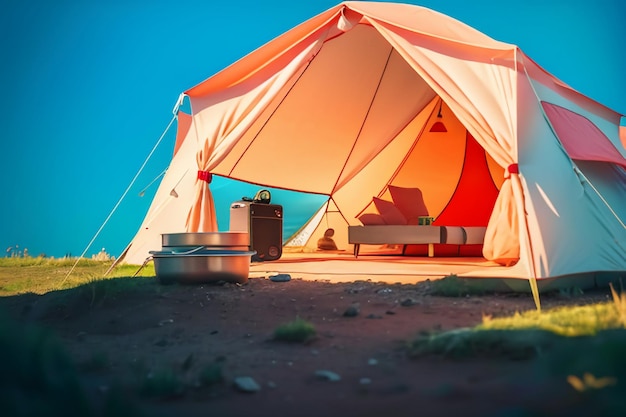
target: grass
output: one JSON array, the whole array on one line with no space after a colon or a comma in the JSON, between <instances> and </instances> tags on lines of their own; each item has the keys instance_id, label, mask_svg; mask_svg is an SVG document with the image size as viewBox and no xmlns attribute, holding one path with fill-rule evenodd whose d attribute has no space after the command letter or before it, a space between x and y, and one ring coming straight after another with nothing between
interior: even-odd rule
<instances>
[{"instance_id":1,"label":"grass","mask_svg":"<svg viewBox=\"0 0 626 417\"><path fill-rule=\"evenodd\" d=\"M622 291L618 293L615 289L611 283L610 285L611 292L613 299L613 304L615 307L616 312L621 323L623 327L626 327L626 294Z\"/></svg>"},{"instance_id":2,"label":"grass","mask_svg":"<svg viewBox=\"0 0 626 417\"><path fill-rule=\"evenodd\" d=\"M312 339L317 334L313 324L300 318L296 318L296 319L281 325L276 328L274 334L274 339L279 341L304 343Z\"/></svg>"},{"instance_id":3,"label":"grass","mask_svg":"<svg viewBox=\"0 0 626 417\"><path fill-rule=\"evenodd\" d=\"M483 317L483 322L475 328L476 331L489 330L515 330L538 329L545 330L561 336L592 336L603 330L623 328L623 323L614 303L607 302L583 306L555 308L544 312L534 311L528 311L521 314L517 313L513 316L494 319Z\"/></svg>"},{"instance_id":4,"label":"grass","mask_svg":"<svg viewBox=\"0 0 626 417\"><path fill-rule=\"evenodd\" d=\"M53 335L43 328L16 322L0 314L0 356L8 360L0 361L0 401L3 415L20 416L46 415L55 416L140 416L139 412L120 387L114 385L104 394L99 404L94 404L82 386L82 372L95 372L107 370L109 361L104 353L96 352L83 364L76 364ZM153 268L145 268L138 279L123 279L137 272L138 266L123 266L116 268L109 276L103 277L111 262L82 259L76 264L76 259L54 259L39 257L16 257L11 258L0 258L0 296L14 296L55 292L51 307L64 306L79 303L93 305L103 302L109 297L145 289L154 278ZM71 275L66 276L75 263L76 267Z\"/></svg>"},{"instance_id":5,"label":"grass","mask_svg":"<svg viewBox=\"0 0 626 417\"><path fill-rule=\"evenodd\" d=\"M624 332L624 307L621 301L614 301L581 306L555 308L547 311L533 310L514 314L513 316L494 319L488 316L484 316L481 324L473 328L461 329L443 333L423 334L412 342L411 347L412 353L417 355L425 353L441 353L454 356L462 356L476 354L510 354L516 356L526 356L540 351L563 337L578 337L595 336L604 331L620 329ZM623 297L617 299L626 301Z\"/></svg>"},{"instance_id":6,"label":"grass","mask_svg":"<svg viewBox=\"0 0 626 417\"><path fill-rule=\"evenodd\" d=\"M451 274L441 279L435 280L431 282L431 294L434 295L449 297L460 297L468 295L481 295L493 292L489 285L487 280L476 280L460 279L456 274Z\"/></svg>"},{"instance_id":7,"label":"grass","mask_svg":"<svg viewBox=\"0 0 626 417\"><path fill-rule=\"evenodd\" d=\"M129 389L146 398L165 399L178 398L193 386L187 379L193 378L203 387L215 387L223 381L222 364L218 362L200 367L197 375L188 373L194 361L191 354L181 369L157 368L150 370L137 364L139 376L133 386L124 388L115 381L103 392L99 394L99 400L94 402L91 394L86 391L83 384L84 376L96 373L103 374L110 372L110 360L105 352L95 351L83 362L75 362L52 333L41 327L20 323L7 317L0 310L0 355L8 360L0 361L0 401L3 415L23 417L36 415L59 416L138 416L143 415L137 404L137 399L129 395ZM0 296L18 296L50 293L46 299L46 309L52 310L77 307L76 311L84 312L86 308L95 308L110 299L131 294L135 292L160 291L161 286L156 284L153 266L143 267L137 277L132 278L140 268L134 265L117 267L105 278L104 274L111 265L109 261L80 260L68 279L67 274L77 261L66 259L29 258L0 258Z\"/></svg>"},{"instance_id":8,"label":"grass","mask_svg":"<svg viewBox=\"0 0 626 417\"><path fill-rule=\"evenodd\" d=\"M0 354L5 360L0 361L0 381L3 411L9 410L8 415L44 415L48 408L54 412L65 402L69 403L68 415L88 414L88 408L85 395L81 390L76 370L70 358L52 335L44 330L34 327L23 327L3 317L0 321ZM33 392L41 401L34 402L27 400Z\"/></svg>"},{"instance_id":9,"label":"grass","mask_svg":"<svg viewBox=\"0 0 626 417\"><path fill-rule=\"evenodd\" d=\"M106 278L104 275L111 265L111 261L98 261L87 259L82 259L77 263L76 267L68 277L68 273L76 263L76 259L55 259L39 257L27 257L21 258L16 257L12 258L0 258L0 296L9 296L27 293L43 294L53 291L73 288L89 283L93 283L101 289L103 284L99 283L114 278L133 276L141 267L134 265L118 265ZM139 277L151 277L155 276L154 265L150 264L140 270ZM132 280L126 280L131 286L137 283ZM116 286L120 289L121 282L117 282Z\"/></svg>"},{"instance_id":10,"label":"grass","mask_svg":"<svg viewBox=\"0 0 626 417\"><path fill-rule=\"evenodd\" d=\"M82 259L77 263L75 259L68 259L26 258L0 258L0 297L17 296L26 296L50 294L38 305L48 313L65 315L80 314L103 305L108 301L139 292L153 291L157 296L162 290L161 286L156 284L157 280L152 265L141 269L137 275L140 266L130 265L122 265L115 268L105 277L104 275L111 266L111 261L101 261ZM67 274L73 268L72 274Z\"/></svg>"},{"instance_id":11,"label":"grass","mask_svg":"<svg viewBox=\"0 0 626 417\"><path fill-rule=\"evenodd\" d=\"M568 411L562 410L565 415L586 415L619 416L626 415L626 404L623 399L626 388L626 334L626 296L613 290L613 301L583 306L563 307L543 311L537 310L500 318L483 317L483 321L479 326L438 333L424 333L408 343L409 356L414 358L430 355L438 355L458 360L473 360L480 358L491 360L526 360L530 376L536 384L561 384L564 389Z\"/></svg>"},{"instance_id":12,"label":"grass","mask_svg":"<svg viewBox=\"0 0 626 417\"><path fill-rule=\"evenodd\" d=\"M93 402L83 387L79 368L53 334L41 327L15 322L0 314L0 356L5 359L0 362L0 404L2 404L2 415L21 417L45 415L53 417L128 416L140 416L139 411L117 386L113 386L111 390L103 394L102 401L97 404ZM101 359L94 358L98 363Z\"/></svg>"}]
</instances>

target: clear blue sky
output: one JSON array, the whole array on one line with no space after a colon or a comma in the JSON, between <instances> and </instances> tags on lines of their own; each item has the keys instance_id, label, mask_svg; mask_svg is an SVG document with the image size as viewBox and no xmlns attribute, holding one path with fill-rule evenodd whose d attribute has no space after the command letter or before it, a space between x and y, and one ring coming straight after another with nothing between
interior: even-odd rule
<instances>
[{"instance_id":1,"label":"clear blue sky","mask_svg":"<svg viewBox=\"0 0 626 417\"><path fill-rule=\"evenodd\" d=\"M108 0L6 0L0 11L0 54L3 58L0 101L1 134L0 172L3 182L0 212L0 257L8 247L28 248L30 255L81 255L115 205L171 119L171 111L180 93L205 79L294 26L340 2L323 0L303 1L280 0L221 2L212 1ZM626 7L622 0L539 0L513 1L491 0L406 1L446 13L501 41L516 44L544 68L574 88L621 113L626 113ZM173 134L168 135L138 181L89 250L87 257L103 248L117 257L136 232L159 182L150 187L142 198L138 193L167 167L174 140ZM231 196L218 188L215 196L226 204L242 195Z\"/></svg>"}]
</instances>

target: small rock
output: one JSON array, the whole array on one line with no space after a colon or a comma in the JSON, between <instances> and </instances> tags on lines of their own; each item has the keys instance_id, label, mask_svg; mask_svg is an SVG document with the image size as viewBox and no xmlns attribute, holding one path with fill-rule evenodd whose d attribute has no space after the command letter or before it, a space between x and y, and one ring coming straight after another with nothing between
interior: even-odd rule
<instances>
[{"instance_id":1,"label":"small rock","mask_svg":"<svg viewBox=\"0 0 626 417\"><path fill-rule=\"evenodd\" d=\"M404 307L412 306L419 303L417 301L411 298L406 298L408 299L404 299L400 304Z\"/></svg>"},{"instance_id":2,"label":"small rock","mask_svg":"<svg viewBox=\"0 0 626 417\"><path fill-rule=\"evenodd\" d=\"M391 293L392 291L392 289L388 288L383 288L379 290L376 292L379 294Z\"/></svg>"},{"instance_id":3,"label":"small rock","mask_svg":"<svg viewBox=\"0 0 626 417\"><path fill-rule=\"evenodd\" d=\"M291 275L289 274L275 274L277 275L273 275L269 276L269 279L274 282L287 282L291 280Z\"/></svg>"},{"instance_id":4,"label":"small rock","mask_svg":"<svg viewBox=\"0 0 626 417\"><path fill-rule=\"evenodd\" d=\"M343 316L348 317L354 317L358 315L360 311L359 306L358 304L354 304L350 306L344 311Z\"/></svg>"},{"instance_id":5,"label":"small rock","mask_svg":"<svg viewBox=\"0 0 626 417\"><path fill-rule=\"evenodd\" d=\"M378 360L374 358L370 358L369 360L368 358L368 365L376 365L378 364Z\"/></svg>"},{"instance_id":6,"label":"small rock","mask_svg":"<svg viewBox=\"0 0 626 417\"><path fill-rule=\"evenodd\" d=\"M385 313L385 314L390 315L395 315L396 313L395 311L391 310L387 310Z\"/></svg>"},{"instance_id":7,"label":"small rock","mask_svg":"<svg viewBox=\"0 0 626 417\"><path fill-rule=\"evenodd\" d=\"M261 388L257 382L251 377L245 376L240 377L236 377L234 380L234 385L239 391L249 393L259 392Z\"/></svg>"},{"instance_id":8,"label":"small rock","mask_svg":"<svg viewBox=\"0 0 626 417\"><path fill-rule=\"evenodd\" d=\"M169 324L174 322L174 320L172 319L167 319L160 321L158 325L160 326L164 326L165 324Z\"/></svg>"},{"instance_id":9,"label":"small rock","mask_svg":"<svg viewBox=\"0 0 626 417\"><path fill-rule=\"evenodd\" d=\"M360 378L359 383L359 384L364 385L372 384L370 383L372 382L370 378L362 377L364 378Z\"/></svg>"},{"instance_id":10,"label":"small rock","mask_svg":"<svg viewBox=\"0 0 626 417\"><path fill-rule=\"evenodd\" d=\"M380 319L384 318L380 315L374 314L372 313L367 316L366 317L366 318L371 319Z\"/></svg>"},{"instance_id":11,"label":"small rock","mask_svg":"<svg viewBox=\"0 0 626 417\"><path fill-rule=\"evenodd\" d=\"M315 372L315 376L320 379L322 379L333 382L336 382L341 380L341 378L338 374L328 370L318 370Z\"/></svg>"}]
</instances>

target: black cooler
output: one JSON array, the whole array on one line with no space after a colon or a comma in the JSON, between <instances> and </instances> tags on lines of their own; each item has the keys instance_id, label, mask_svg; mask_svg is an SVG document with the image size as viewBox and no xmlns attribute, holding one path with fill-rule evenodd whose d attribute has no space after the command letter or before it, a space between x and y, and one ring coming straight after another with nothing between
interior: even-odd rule
<instances>
[{"instance_id":1,"label":"black cooler","mask_svg":"<svg viewBox=\"0 0 626 417\"><path fill-rule=\"evenodd\" d=\"M281 205L260 203L253 201L236 201L231 204L230 211L230 231L235 231L248 232L250 239L250 250L256 251L256 255L252 255L252 261L268 261L280 259L282 252L283 208Z\"/></svg>"}]
</instances>

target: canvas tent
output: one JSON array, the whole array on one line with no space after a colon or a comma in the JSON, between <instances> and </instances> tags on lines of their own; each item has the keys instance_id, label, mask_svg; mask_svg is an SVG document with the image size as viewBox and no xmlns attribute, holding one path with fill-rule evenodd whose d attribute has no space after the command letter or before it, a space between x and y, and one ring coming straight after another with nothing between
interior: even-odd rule
<instances>
[{"instance_id":1,"label":"canvas tent","mask_svg":"<svg viewBox=\"0 0 626 417\"><path fill-rule=\"evenodd\" d=\"M420 188L431 215L450 224L487 226L483 254L486 259L510 266L505 273L516 277L541 278L602 271L626 271L626 151L619 132L621 115L570 88L541 68L515 45L499 42L450 17L422 7L394 3L344 2L302 23L184 93L191 106L191 115L178 112L178 136L175 153L139 231L125 252L125 262L141 264L160 244L160 233L216 231L216 218L210 184L213 174L265 186L327 195L330 199L304 232L290 242L303 245L318 239L326 227L333 226L338 244L346 246L347 225L359 224L358 215L370 209L372 196L386 197L388 184ZM446 132L431 131L434 123L443 122Z\"/></svg>"}]
</instances>

